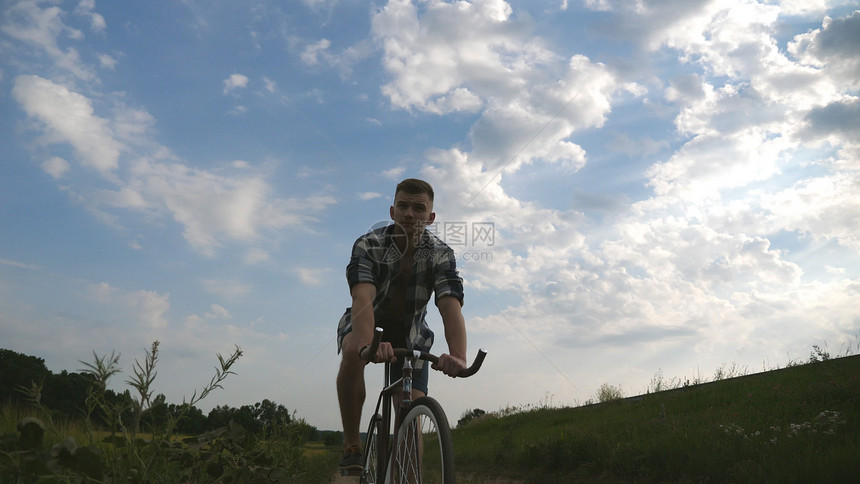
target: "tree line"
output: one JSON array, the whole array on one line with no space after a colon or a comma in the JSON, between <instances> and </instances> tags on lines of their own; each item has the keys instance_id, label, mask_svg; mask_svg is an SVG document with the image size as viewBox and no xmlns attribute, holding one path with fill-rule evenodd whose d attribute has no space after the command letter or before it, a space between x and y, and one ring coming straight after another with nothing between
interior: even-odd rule
<instances>
[{"instance_id":1,"label":"tree line","mask_svg":"<svg viewBox=\"0 0 860 484\"><path fill-rule=\"evenodd\" d=\"M0 404L26 406L38 404L51 411L55 418L73 419L88 416L95 424L107 427L110 423L108 417L98 412L85 416L87 405L86 399L97 379L92 374L85 372L71 372L64 370L55 374L46 367L44 359L0 348ZM216 406L207 414L195 407L184 404L168 403L164 394L157 394L141 416L141 431L158 428L171 418L175 419L175 431L181 434L196 435L224 427L231 421L241 425L244 429L255 434L262 434L287 425L299 426L305 440L317 439L317 429L294 417L284 405L265 399L252 405L244 405L240 407ZM114 409L121 409L122 421L128 421L132 418L133 398L129 390L120 393L106 388L104 392L105 401Z\"/></svg>"}]
</instances>

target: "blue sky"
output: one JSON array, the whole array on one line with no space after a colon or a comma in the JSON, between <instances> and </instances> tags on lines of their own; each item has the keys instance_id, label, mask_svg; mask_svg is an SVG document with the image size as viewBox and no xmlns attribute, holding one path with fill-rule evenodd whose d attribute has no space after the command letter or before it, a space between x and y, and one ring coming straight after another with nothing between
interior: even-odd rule
<instances>
[{"instance_id":1,"label":"blue sky","mask_svg":"<svg viewBox=\"0 0 860 484\"><path fill-rule=\"evenodd\" d=\"M200 406L276 400L320 428L340 428L334 388L336 322L349 301L344 272L354 238L386 219L395 184L404 177L423 177L436 187L437 233L454 245L465 282L470 355L482 346L490 352L485 370L468 382L433 377L430 391L443 401L453 422L468 408L495 409L550 400L556 405L584 403L606 382L631 395L645 391L654 375L709 380L723 364L757 371L808 358L812 345L856 353L860 331L860 103L859 1L618 1L474 2L226 1L117 2L3 1L0 45L0 347L43 357L51 370L78 370L92 353L120 352L127 371L155 339L162 343L157 391L178 402L209 381L217 354L243 348L236 375ZM430 311L439 351L446 351L437 312ZM375 387L380 369L372 368L368 380Z\"/></svg>"}]
</instances>

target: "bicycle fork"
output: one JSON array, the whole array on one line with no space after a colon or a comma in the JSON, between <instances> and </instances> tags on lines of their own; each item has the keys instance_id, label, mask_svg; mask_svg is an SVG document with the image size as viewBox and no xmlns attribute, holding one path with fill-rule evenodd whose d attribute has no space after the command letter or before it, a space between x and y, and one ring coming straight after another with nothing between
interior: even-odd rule
<instances>
[{"instance_id":1,"label":"bicycle fork","mask_svg":"<svg viewBox=\"0 0 860 484\"><path fill-rule=\"evenodd\" d=\"M406 358L403 366L401 382L402 388L401 399L395 421L394 431L395 443L390 454L391 459L389 463L389 475L391 482L402 482L399 480L406 477L406 482L418 482L418 476L414 474L420 464L416 462L410 462L402 456L398 456L398 453L412 454L412 459L420 459L421 447L420 432L406 430L407 440L418 438L417 447L408 444L403 447L405 441L398 438L403 430L404 419L412 404L412 383L413 367L411 358ZM419 449L418 454L413 454L408 449ZM403 465L407 466L401 469Z\"/></svg>"},{"instance_id":2,"label":"bicycle fork","mask_svg":"<svg viewBox=\"0 0 860 484\"><path fill-rule=\"evenodd\" d=\"M380 478L389 472L394 462L395 449L392 440L389 435L393 436L395 442L396 441L401 421L411 405L412 381L413 366L411 358L406 358L403 366L401 379L392 383L382 391L377 407L377 454L380 457L377 462L377 474ZM396 394L395 392L398 387L402 388L400 404L397 412L392 412L393 408L391 401ZM384 381L389 381L390 375L390 366L386 364L384 370ZM393 434L389 434L390 422L394 423ZM378 413L381 409L381 415ZM386 398L387 402L383 403Z\"/></svg>"}]
</instances>

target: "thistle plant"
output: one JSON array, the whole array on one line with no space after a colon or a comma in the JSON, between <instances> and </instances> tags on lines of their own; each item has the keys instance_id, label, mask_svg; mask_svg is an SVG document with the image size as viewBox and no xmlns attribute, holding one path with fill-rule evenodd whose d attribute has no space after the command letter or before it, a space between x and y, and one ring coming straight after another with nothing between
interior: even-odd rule
<instances>
[{"instance_id":1,"label":"thistle plant","mask_svg":"<svg viewBox=\"0 0 860 484\"><path fill-rule=\"evenodd\" d=\"M91 425L93 413L98 409L110 425L112 434L116 432L117 426L122 424L120 417L123 408L111 408L105 398L108 380L114 375L122 371L119 365L120 355L113 352L109 355L99 356L93 351L93 362L91 363L82 360L78 361L86 367L79 371L91 376L93 381L87 393L86 401L86 424Z\"/></svg>"},{"instance_id":2,"label":"thistle plant","mask_svg":"<svg viewBox=\"0 0 860 484\"><path fill-rule=\"evenodd\" d=\"M133 369L133 377L125 381L138 392L138 398L133 402L133 421L131 426L132 440L134 440L140 429L140 421L142 413L150 406L152 393L151 387L157 374L155 370L158 354L159 341L155 340L152 344L150 350L146 352L143 366L136 359Z\"/></svg>"}]
</instances>

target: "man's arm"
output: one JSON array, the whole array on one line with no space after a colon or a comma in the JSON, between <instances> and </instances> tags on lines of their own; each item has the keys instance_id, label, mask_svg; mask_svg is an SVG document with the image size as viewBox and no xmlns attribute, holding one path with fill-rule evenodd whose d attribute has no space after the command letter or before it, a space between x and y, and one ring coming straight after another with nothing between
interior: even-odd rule
<instances>
[{"instance_id":1,"label":"man's arm","mask_svg":"<svg viewBox=\"0 0 860 484\"><path fill-rule=\"evenodd\" d=\"M443 296L437 300L437 306L443 321L444 331L450 354L442 354L437 364L432 367L439 370L452 377L460 373L466 366L467 337L464 318L462 314L460 301L456 297L450 296Z\"/></svg>"},{"instance_id":2,"label":"man's arm","mask_svg":"<svg viewBox=\"0 0 860 484\"><path fill-rule=\"evenodd\" d=\"M349 351L356 354L365 346L371 344L375 325L375 320L373 308L373 302L376 295L376 286L371 283L364 282L355 284L351 289L352 302L351 313L352 332L344 339L345 346L344 351ZM375 361L395 361L390 343L381 343L377 352Z\"/></svg>"}]
</instances>

